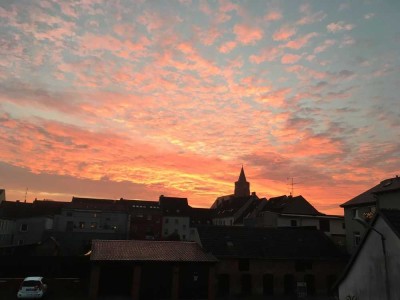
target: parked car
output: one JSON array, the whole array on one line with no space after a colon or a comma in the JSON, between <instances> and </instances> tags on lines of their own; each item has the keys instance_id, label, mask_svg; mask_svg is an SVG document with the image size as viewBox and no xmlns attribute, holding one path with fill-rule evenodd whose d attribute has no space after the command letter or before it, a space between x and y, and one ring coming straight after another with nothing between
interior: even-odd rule
<instances>
[{"instance_id":1,"label":"parked car","mask_svg":"<svg viewBox=\"0 0 400 300\"><path fill-rule=\"evenodd\" d=\"M29 277L26 277L21 284L18 291L17 296L18 299L39 299L44 297L46 293L47 289L47 285L45 282L44 278L39 276L33 276Z\"/></svg>"}]
</instances>

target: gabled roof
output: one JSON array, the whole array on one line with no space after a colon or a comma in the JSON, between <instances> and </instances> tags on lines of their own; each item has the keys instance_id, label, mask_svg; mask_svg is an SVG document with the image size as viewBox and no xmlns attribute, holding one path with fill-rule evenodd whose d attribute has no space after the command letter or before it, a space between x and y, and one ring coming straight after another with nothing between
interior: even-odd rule
<instances>
[{"instance_id":1,"label":"gabled roof","mask_svg":"<svg viewBox=\"0 0 400 300\"><path fill-rule=\"evenodd\" d=\"M376 203L376 199L374 195L376 193L382 193L395 190L400 189L400 179L397 175L396 177L383 180L380 183L366 191L353 198L339 206L344 207L358 206L362 205L374 204Z\"/></svg>"},{"instance_id":2,"label":"gabled roof","mask_svg":"<svg viewBox=\"0 0 400 300\"><path fill-rule=\"evenodd\" d=\"M264 259L312 259L316 260L323 259L344 258L343 254L323 232L314 229L294 228L261 228L234 226L201 226L197 228L201 243L204 249L219 258L226 257Z\"/></svg>"},{"instance_id":3,"label":"gabled roof","mask_svg":"<svg viewBox=\"0 0 400 300\"><path fill-rule=\"evenodd\" d=\"M96 261L147 261L170 262L216 262L217 260L214 256L204 251L197 243L193 242L165 241L154 241L132 240L93 240L92 245L92 250L90 259Z\"/></svg>"},{"instance_id":4,"label":"gabled roof","mask_svg":"<svg viewBox=\"0 0 400 300\"><path fill-rule=\"evenodd\" d=\"M312 215L324 215L314 208L304 197L300 195L295 197L283 195L284 196L274 197L269 199L263 209L263 211L270 211L285 214Z\"/></svg>"},{"instance_id":5,"label":"gabled roof","mask_svg":"<svg viewBox=\"0 0 400 300\"><path fill-rule=\"evenodd\" d=\"M354 253L351 257L343 272L334 285L336 287L345 279L348 273L351 269L362 249L368 238L369 234L374 231L373 228L378 218L382 217L388 225L394 232L400 240L400 210L392 209L381 209L375 216L371 221L370 226L365 233L359 245Z\"/></svg>"},{"instance_id":6,"label":"gabled roof","mask_svg":"<svg viewBox=\"0 0 400 300\"><path fill-rule=\"evenodd\" d=\"M164 214L169 215L188 215L189 211L191 207L188 205L188 201L187 198L172 197L168 197L161 195L159 199L160 206L163 211Z\"/></svg>"}]
</instances>

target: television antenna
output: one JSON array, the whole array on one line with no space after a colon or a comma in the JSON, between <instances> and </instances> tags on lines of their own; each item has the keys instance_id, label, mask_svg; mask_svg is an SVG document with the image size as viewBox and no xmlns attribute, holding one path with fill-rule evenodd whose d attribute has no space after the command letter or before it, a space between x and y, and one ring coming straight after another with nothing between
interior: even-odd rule
<instances>
[{"instance_id":1,"label":"television antenna","mask_svg":"<svg viewBox=\"0 0 400 300\"><path fill-rule=\"evenodd\" d=\"M27 194L28 190L28 188L27 186L25 194L24 203L26 203Z\"/></svg>"},{"instance_id":2,"label":"television antenna","mask_svg":"<svg viewBox=\"0 0 400 300\"><path fill-rule=\"evenodd\" d=\"M287 180L290 182L286 184L289 185L290 185L290 196L294 196L294 185L299 184L295 182L294 181L294 177L287 177Z\"/></svg>"}]
</instances>

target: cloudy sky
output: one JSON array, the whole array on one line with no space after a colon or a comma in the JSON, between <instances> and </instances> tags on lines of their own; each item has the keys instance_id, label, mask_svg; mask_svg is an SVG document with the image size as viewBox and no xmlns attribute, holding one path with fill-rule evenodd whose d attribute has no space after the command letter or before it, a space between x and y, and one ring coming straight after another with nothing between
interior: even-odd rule
<instances>
[{"instance_id":1,"label":"cloudy sky","mask_svg":"<svg viewBox=\"0 0 400 300\"><path fill-rule=\"evenodd\" d=\"M340 214L339 205L383 180L400 173L400 98L400 0L298 1L213 1L191 0L109 1L91 0L69 1L53 0L31 1L2 0L0 4L0 188L5 188L8 200L24 199L28 187L27 200L39 199L70 200L72 196L158 200L159 195L188 197L191 206L209 207L217 196L231 194L243 163L252 191L266 198L290 193L289 178L294 178L294 195L301 194L323 212Z\"/></svg>"}]
</instances>

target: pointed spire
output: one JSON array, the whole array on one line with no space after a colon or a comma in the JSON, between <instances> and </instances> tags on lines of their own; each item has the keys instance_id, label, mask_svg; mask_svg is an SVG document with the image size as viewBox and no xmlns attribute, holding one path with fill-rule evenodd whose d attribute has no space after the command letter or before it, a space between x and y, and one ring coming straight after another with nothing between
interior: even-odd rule
<instances>
[{"instance_id":1,"label":"pointed spire","mask_svg":"<svg viewBox=\"0 0 400 300\"><path fill-rule=\"evenodd\" d=\"M247 182L246 177L244 171L243 164L241 170L237 183L236 181L235 184L234 196L239 197L250 196L250 184L251 183Z\"/></svg>"},{"instance_id":2,"label":"pointed spire","mask_svg":"<svg viewBox=\"0 0 400 300\"><path fill-rule=\"evenodd\" d=\"M243 164L241 170L239 177L238 182L245 182L247 181L246 178L244 171Z\"/></svg>"}]
</instances>

